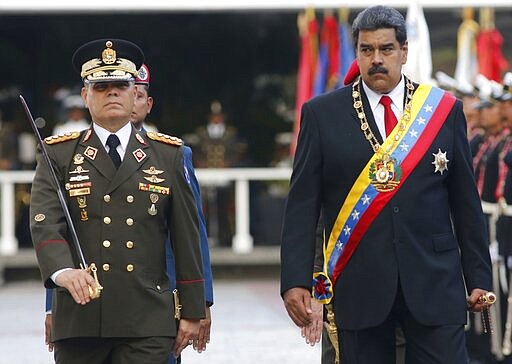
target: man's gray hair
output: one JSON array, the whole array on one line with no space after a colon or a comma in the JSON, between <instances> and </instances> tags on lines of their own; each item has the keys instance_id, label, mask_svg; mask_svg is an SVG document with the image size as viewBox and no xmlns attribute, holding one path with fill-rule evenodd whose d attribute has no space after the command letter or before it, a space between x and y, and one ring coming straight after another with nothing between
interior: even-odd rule
<instances>
[{"instance_id":1,"label":"man's gray hair","mask_svg":"<svg viewBox=\"0 0 512 364\"><path fill-rule=\"evenodd\" d=\"M354 48L357 48L358 38L360 31L372 31L385 28L391 28L395 29L396 38L402 48L407 40L407 32L405 19L399 11L391 7L379 5L367 8L358 14L352 25L352 35Z\"/></svg>"}]
</instances>

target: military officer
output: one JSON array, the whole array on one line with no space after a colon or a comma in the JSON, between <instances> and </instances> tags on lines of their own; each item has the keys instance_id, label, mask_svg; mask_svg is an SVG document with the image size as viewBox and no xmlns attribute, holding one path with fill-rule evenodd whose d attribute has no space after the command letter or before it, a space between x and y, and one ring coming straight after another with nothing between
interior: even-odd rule
<instances>
[{"instance_id":1,"label":"military officer","mask_svg":"<svg viewBox=\"0 0 512 364\"><path fill-rule=\"evenodd\" d=\"M40 154L32 189L31 214L31 231L42 277L46 288L55 287L53 301L53 335L56 363L167 363L171 350L176 356L198 336L200 318L205 318L205 301L197 213L193 194L184 168L182 141L159 133L138 133L129 122L136 92L134 80L145 57L139 47L128 41L116 39L101 39L84 44L73 54L73 63L85 83L81 94L94 122L89 130L44 139L45 146L62 189L83 255L90 267L97 267L97 276L80 267L81 259L73 244L70 226L66 220L48 169ZM171 296L169 279L166 273L165 240L170 233L173 238L177 291ZM90 293L99 291L100 295L95 300Z\"/></svg>"}]
</instances>

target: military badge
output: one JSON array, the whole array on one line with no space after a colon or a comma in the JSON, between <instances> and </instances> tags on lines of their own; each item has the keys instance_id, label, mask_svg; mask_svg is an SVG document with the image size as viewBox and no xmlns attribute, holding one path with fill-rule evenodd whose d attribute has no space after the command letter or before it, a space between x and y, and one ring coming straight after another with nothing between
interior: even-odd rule
<instances>
[{"instance_id":1,"label":"military badge","mask_svg":"<svg viewBox=\"0 0 512 364\"><path fill-rule=\"evenodd\" d=\"M80 154L76 154L73 158L74 164L77 165L82 164L84 162L84 158L83 155Z\"/></svg>"},{"instance_id":2,"label":"military badge","mask_svg":"<svg viewBox=\"0 0 512 364\"><path fill-rule=\"evenodd\" d=\"M165 181L165 179L156 177L157 176L153 175L151 176L144 176L144 180L145 179L153 183L160 183L164 181Z\"/></svg>"},{"instance_id":3,"label":"military badge","mask_svg":"<svg viewBox=\"0 0 512 364\"><path fill-rule=\"evenodd\" d=\"M447 165L449 161L446 156L446 152L441 152L440 148L439 148L437 153L432 153L434 157L434 161L432 163L435 167L434 173L435 173L439 172L442 176L444 172L444 171L448 169Z\"/></svg>"},{"instance_id":4,"label":"military badge","mask_svg":"<svg viewBox=\"0 0 512 364\"><path fill-rule=\"evenodd\" d=\"M80 182L84 180L89 180L89 176L87 175L76 175L78 176L74 176L70 177L69 181L72 182Z\"/></svg>"},{"instance_id":5,"label":"military badge","mask_svg":"<svg viewBox=\"0 0 512 364\"><path fill-rule=\"evenodd\" d=\"M82 141L83 142L85 142L89 140L92 134L92 129L88 129L88 130L85 135Z\"/></svg>"},{"instance_id":6,"label":"military badge","mask_svg":"<svg viewBox=\"0 0 512 364\"><path fill-rule=\"evenodd\" d=\"M110 47L113 45L111 41L107 41L106 44L107 49L106 47L103 51L102 54L102 59L103 63L108 64L112 64L116 62L116 51Z\"/></svg>"},{"instance_id":7,"label":"military badge","mask_svg":"<svg viewBox=\"0 0 512 364\"><path fill-rule=\"evenodd\" d=\"M146 142L145 141L140 134L136 133L135 136L138 142L144 145L146 145Z\"/></svg>"},{"instance_id":8,"label":"military badge","mask_svg":"<svg viewBox=\"0 0 512 364\"><path fill-rule=\"evenodd\" d=\"M392 158L388 155L384 155L381 159L376 159L370 166L369 172L369 176L371 183L377 191L382 192L386 192L394 190L400 182L402 171L400 166L396 159Z\"/></svg>"},{"instance_id":9,"label":"military badge","mask_svg":"<svg viewBox=\"0 0 512 364\"><path fill-rule=\"evenodd\" d=\"M132 153L136 160L140 163L146 156L146 155L143 150L139 148Z\"/></svg>"},{"instance_id":10,"label":"military badge","mask_svg":"<svg viewBox=\"0 0 512 364\"><path fill-rule=\"evenodd\" d=\"M78 166L75 168L76 169L69 172L71 174L77 174L86 173L90 171L82 168L84 167L80 166Z\"/></svg>"},{"instance_id":11,"label":"military badge","mask_svg":"<svg viewBox=\"0 0 512 364\"><path fill-rule=\"evenodd\" d=\"M85 156L92 160L94 160L97 154L98 150L99 149L89 146L88 146L84 152Z\"/></svg>"},{"instance_id":12,"label":"military badge","mask_svg":"<svg viewBox=\"0 0 512 364\"><path fill-rule=\"evenodd\" d=\"M45 220L45 215L43 214L37 214L34 216L34 220L37 222L41 222Z\"/></svg>"},{"instance_id":13,"label":"military badge","mask_svg":"<svg viewBox=\"0 0 512 364\"><path fill-rule=\"evenodd\" d=\"M159 170L155 168L157 167L151 166L149 167L151 168L142 171L144 172L144 173L152 175L156 175L160 174L164 172L163 170Z\"/></svg>"}]
</instances>

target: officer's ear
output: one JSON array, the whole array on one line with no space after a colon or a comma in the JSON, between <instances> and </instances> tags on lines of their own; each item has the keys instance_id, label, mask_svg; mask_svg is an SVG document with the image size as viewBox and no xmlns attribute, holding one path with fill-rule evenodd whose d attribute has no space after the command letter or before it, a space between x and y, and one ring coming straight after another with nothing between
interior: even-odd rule
<instances>
[{"instance_id":1,"label":"officer's ear","mask_svg":"<svg viewBox=\"0 0 512 364\"><path fill-rule=\"evenodd\" d=\"M150 113L152 109L153 103L153 98L150 96L148 96L147 101L147 107L148 105L147 111L148 109L147 114L151 114Z\"/></svg>"},{"instance_id":2,"label":"officer's ear","mask_svg":"<svg viewBox=\"0 0 512 364\"><path fill-rule=\"evenodd\" d=\"M83 88L82 86L81 92L81 96L84 102L86 108L88 108L87 95L87 91L88 91L86 86L84 86Z\"/></svg>"}]
</instances>

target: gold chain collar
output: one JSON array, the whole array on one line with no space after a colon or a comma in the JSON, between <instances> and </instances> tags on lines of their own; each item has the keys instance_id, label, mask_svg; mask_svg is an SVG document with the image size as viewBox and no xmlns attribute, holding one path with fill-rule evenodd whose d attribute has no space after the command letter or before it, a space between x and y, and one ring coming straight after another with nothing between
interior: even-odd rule
<instances>
[{"instance_id":1,"label":"gold chain collar","mask_svg":"<svg viewBox=\"0 0 512 364\"><path fill-rule=\"evenodd\" d=\"M407 125L410 120L411 104L412 98L414 91L414 87L412 83L408 78L404 76L406 85L406 101L403 115L398 121L398 131L393 138L393 142L386 149L386 151L382 150L381 145L370 128L365 114L360 90L361 77L359 76L357 80L353 83L352 88L353 106L356 112L360 122L360 127L365 137L369 142L374 152L381 154L384 160L389 159L389 153L394 149L395 145L401 138L401 136Z\"/></svg>"}]
</instances>

